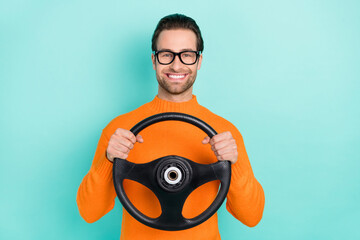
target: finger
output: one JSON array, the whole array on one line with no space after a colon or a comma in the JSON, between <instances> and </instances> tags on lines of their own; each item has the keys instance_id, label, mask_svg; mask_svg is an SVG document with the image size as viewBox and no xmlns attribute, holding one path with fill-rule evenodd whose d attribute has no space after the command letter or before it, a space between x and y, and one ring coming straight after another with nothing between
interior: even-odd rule
<instances>
[{"instance_id":1,"label":"finger","mask_svg":"<svg viewBox=\"0 0 360 240\"><path fill-rule=\"evenodd\" d=\"M114 151L114 156L113 154L114 158L126 159L128 156L129 155L120 151Z\"/></svg>"},{"instance_id":2,"label":"finger","mask_svg":"<svg viewBox=\"0 0 360 240\"><path fill-rule=\"evenodd\" d=\"M232 136L230 132L228 131L226 132L225 132L218 134L211 138L210 143L211 144L222 141L228 139L232 139Z\"/></svg>"},{"instance_id":3,"label":"finger","mask_svg":"<svg viewBox=\"0 0 360 240\"><path fill-rule=\"evenodd\" d=\"M136 143L136 138L134 134L130 131L128 131L126 130L124 137L125 137L129 140L134 144Z\"/></svg>"},{"instance_id":4,"label":"finger","mask_svg":"<svg viewBox=\"0 0 360 240\"><path fill-rule=\"evenodd\" d=\"M233 165L237 160L237 155L234 155L233 153L229 153L218 157L219 162L220 161L224 161L227 160L231 162Z\"/></svg>"},{"instance_id":5,"label":"finger","mask_svg":"<svg viewBox=\"0 0 360 240\"><path fill-rule=\"evenodd\" d=\"M124 152L118 150L112 146L109 146L109 147L106 153L106 156L109 161L113 162L115 158L127 159L126 158L128 157L128 153L124 153Z\"/></svg>"},{"instance_id":6,"label":"finger","mask_svg":"<svg viewBox=\"0 0 360 240\"><path fill-rule=\"evenodd\" d=\"M116 151L122 152L128 154L130 150L129 148L119 143L114 143L113 145L112 143L112 148Z\"/></svg>"},{"instance_id":7,"label":"finger","mask_svg":"<svg viewBox=\"0 0 360 240\"><path fill-rule=\"evenodd\" d=\"M117 142L116 140L117 143L122 145L129 149L133 149L134 145L135 144L128 139L126 138L120 138L120 140L119 138Z\"/></svg>"},{"instance_id":8,"label":"finger","mask_svg":"<svg viewBox=\"0 0 360 240\"><path fill-rule=\"evenodd\" d=\"M236 147L232 146L227 146L223 148L216 151L218 155L225 155L229 153L235 153L233 154L237 153L237 151Z\"/></svg>"},{"instance_id":9,"label":"finger","mask_svg":"<svg viewBox=\"0 0 360 240\"><path fill-rule=\"evenodd\" d=\"M207 135L202 141L203 144L206 144L210 142L210 139Z\"/></svg>"},{"instance_id":10,"label":"finger","mask_svg":"<svg viewBox=\"0 0 360 240\"><path fill-rule=\"evenodd\" d=\"M113 162L114 158L112 154L110 154L107 150L106 154L106 158L111 162Z\"/></svg>"},{"instance_id":11,"label":"finger","mask_svg":"<svg viewBox=\"0 0 360 240\"><path fill-rule=\"evenodd\" d=\"M233 139L229 139L225 140L218 142L212 144L212 149L217 151L221 149L230 147L232 148L236 148L236 141Z\"/></svg>"},{"instance_id":12,"label":"finger","mask_svg":"<svg viewBox=\"0 0 360 240\"><path fill-rule=\"evenodd\" d=\"M138 134L136 137L137 142L143 143L144 141L141 135Z\"/></svg>"},{"instance_id":13,"label":"finger","mask_svg":"<svg viewBox=\"0 0 360 240\"><path fill-rule=\"evenodd\" d=\"M136 138L134 134L130 131L125 129L119 128L115 131L115 135L119 136L120 137L125 138L132 142L134 144L136 142Z\"/></svg>"}]
</instances>

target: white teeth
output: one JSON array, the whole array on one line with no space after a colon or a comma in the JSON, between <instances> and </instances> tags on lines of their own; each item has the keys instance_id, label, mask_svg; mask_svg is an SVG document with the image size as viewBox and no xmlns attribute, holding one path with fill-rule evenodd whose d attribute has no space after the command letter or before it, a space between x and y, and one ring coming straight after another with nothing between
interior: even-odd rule
<instances>
[{"instance_id":1,"label":"white teeth","mask_svg":"<svg viewBox=\"0 0 360 240\"><path fill-rule=\"evenodd\" d=\"M168 74L169 78L173 78L178 79L183 78L186 76L184 75L169 75Z\"/></svg>"}]
</instances>

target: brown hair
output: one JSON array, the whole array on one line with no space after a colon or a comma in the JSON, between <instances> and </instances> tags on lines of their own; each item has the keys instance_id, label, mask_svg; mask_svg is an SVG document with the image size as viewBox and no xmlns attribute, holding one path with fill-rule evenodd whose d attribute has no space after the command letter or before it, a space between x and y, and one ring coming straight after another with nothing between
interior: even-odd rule
<instances>
[{"instance_id":1,"label":"brown hair","mask_svg":"<svg viewBox=\"0 0 360 240\"><path fill-rule=\"evenodd\" d=\"M203 51L204 45L200 29L196 23L193 19L182 14L172 14L162 18L157 25L152 37L152 51L156 51L157 50L157 46L156 46L158 38L160 34L163 30L180 29L187 29L191 30L196 34L197 42L197 51Z\"/></svg>"}]
</instances>

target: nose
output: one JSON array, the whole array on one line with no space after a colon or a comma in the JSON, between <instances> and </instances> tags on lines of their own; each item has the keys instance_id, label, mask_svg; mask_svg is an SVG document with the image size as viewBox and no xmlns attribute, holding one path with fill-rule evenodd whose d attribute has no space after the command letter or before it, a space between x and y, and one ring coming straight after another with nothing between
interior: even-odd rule
<instances>
[{"instance_id":1,"label":"nose","mask_svg":"<svg viewBox=\"0 0 360 240\"><path fill-rule=\"evenodd\" d=\"M174 70L175 71L176 71L182 68L183 66L182 61L181 63L180 59L178 55L176 56L175 57L174 61L170 64L170 68Z\"/></svg>"}]
</instances>

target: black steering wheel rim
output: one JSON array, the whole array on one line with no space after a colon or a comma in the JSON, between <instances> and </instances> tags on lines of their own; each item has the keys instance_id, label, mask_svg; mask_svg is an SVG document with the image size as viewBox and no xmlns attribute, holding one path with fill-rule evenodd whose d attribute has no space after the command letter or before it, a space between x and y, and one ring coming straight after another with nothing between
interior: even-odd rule
<instances>
[{"instance_id":1,"label":"black steering wheel rim","mask_svg":"<svg viewBox=\"0 0 360 240\"><path fill-rule=\"evenodd\" d=\"M163 230L174 231L187 229L198 225L210 218L219 208L223 202L227 194L230 185L231 173L231 165L229 161L220 161L210 164L200 164L179 156L169 155L144 164L137 164L130 162L125 159L114 158L113 174L114 186L118 197L123 206L128 212L132 216L140 222L150 227ZM123 179L128 179L136 181L149 188L157 197L161 205L162 213L158 218L152 218L145 215L134 206L126 195L123 185ZM220 179L221 186L215 199L209 207L199 215L193 218L189 219L182 216L181 212L184 202L193 190L207 182ZM211 138L217 134L215 130L205 122L193 116L187 114L174 112L167 112L154 115L147 118L136 124L130 131L136 135L145 128L159 122L172 120L186 122L191 124L201 129ZM163 186L159 183L159 178L153 177L159 175L160 167L167 163L176 164L183 169L184 177L187 173L190 177L184 180L183 186L173 191Z\"/></svg>"}]
</instances>

